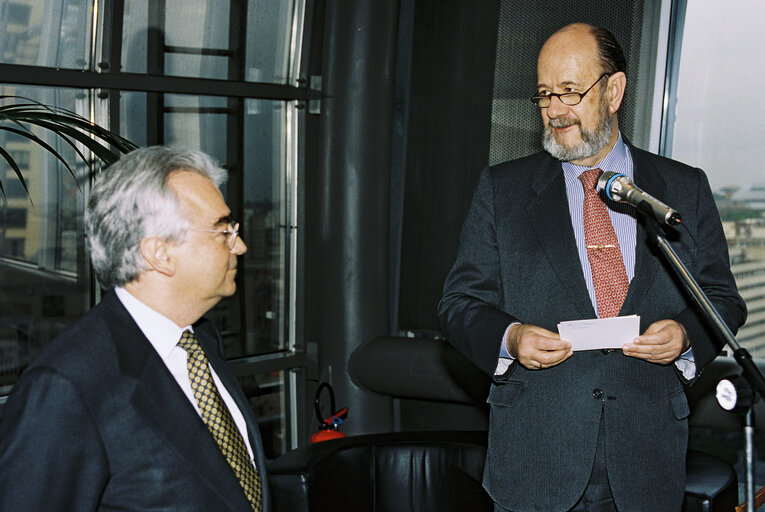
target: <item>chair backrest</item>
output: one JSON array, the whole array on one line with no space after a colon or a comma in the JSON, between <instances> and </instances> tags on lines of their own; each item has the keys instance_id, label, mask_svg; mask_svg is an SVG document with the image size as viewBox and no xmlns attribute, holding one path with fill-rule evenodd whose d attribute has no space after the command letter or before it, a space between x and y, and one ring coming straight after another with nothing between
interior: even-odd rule
<instances>
[{"instance_id":1,"label":"chair backrest","mask_svg":"<svg viewBox=\"0 0 765 512\"><path fill-rule=\"evenodd\" d=\"M406 512L493 511L492 502L482 487L481 482L486 453L487 432L399 432L358 436L318 443L287 453L269 464L269 473L274 507L274 511L349 512L367 511L382 512Z\"/></svg>"}]
</instances>

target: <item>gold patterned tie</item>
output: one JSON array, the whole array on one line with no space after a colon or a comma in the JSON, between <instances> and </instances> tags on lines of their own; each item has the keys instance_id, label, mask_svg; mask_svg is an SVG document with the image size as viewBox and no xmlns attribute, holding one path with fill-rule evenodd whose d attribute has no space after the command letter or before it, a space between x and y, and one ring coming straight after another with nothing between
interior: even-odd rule
<instances>
[{"instance_id":1,"label":"gold patterned tie","mask_svg":"<svg viewBox=\"0 0 765 512\"><path fill-rule=\"evenodd\" d=\"M204 421L239 481L254 511L262 512L262 489L259 475L250 457L243 439L229 411L219 393L213 381L207 357L202 350L194 333L185 330L178 345L187 352L187 368L194 396Z\"/></svg>"},{"instance_id":2,"label":"gold patterned tie","mask_svg":"<svg viewBox=\"0 0 765 512\"><path fill-rule=\"evenodd\" d=\"M595 188L602 171L596 168L584 172L579 177L584 189L583 218L585 239L595 293L598 313L599 318L614 317L618 315L627 294L629 283L618 241L615 231L606 207Z\"/></svg>"}]
</instances>

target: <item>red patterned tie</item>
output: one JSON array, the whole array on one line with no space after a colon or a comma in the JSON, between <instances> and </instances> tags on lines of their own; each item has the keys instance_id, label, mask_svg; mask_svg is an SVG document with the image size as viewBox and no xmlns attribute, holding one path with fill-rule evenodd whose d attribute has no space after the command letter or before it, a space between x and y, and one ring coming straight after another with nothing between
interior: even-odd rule
<instances>
[{"instance_id":1,"label":"red patterned tie","mask_svg":"<svg viewBox=\"0 0 765 512\"><path fill-rule=\"evenodd\" d=\"M618 241L606 207L596 189L596 183L602 172L600 169L591 169L581 174L579 178L584 188L583 220L585 239L597 304L598 317L603 318L617 316L626 296L629 284Z\"/></svg>"}]
</instances>

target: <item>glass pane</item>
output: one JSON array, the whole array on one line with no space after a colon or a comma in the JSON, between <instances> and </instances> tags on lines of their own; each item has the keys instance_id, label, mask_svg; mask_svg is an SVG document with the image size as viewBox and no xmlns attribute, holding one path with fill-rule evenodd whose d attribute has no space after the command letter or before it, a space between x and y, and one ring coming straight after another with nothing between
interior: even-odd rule
<instances>
[{"instance_id":1,"label":"glass pane","mask_svg":"<svg viewBox=\"0 0 765 512\"><path fill-rule=\"evenodd\" d=\"M749 101L746 108L731 108L731 95L744 84L759 84L765 80L765 67L749 65L760 60L762 44L758 35L765 25L765 4L757 0L742 0L735 9L720 9L711 1L688 2L684 28L678 80L676 117L673 135L672 157L676 159L704 169L716 194L717 202L728 239L733 271L740 291L747 303L749 311L747 322L738 332L737 339L755 357L765 358L765 180L758 151L761 144L759 121L765 114L765 105L757 101Z\"/></svg>"},{"instance_id":2,"label":"glass pane","mask_svg":"<svg viewBox=\"0 0 765 512\"><path fill-rule=\"evenodd\" d=\"M244 235L249 246L248 252L244 255L247 283L245 299L246 343L245 353L266 353L286 349L288 342L287 338L288 312L284 304L288 291L288 241L290 220L287 213L285 163L285 103L265 100L247 100L246 104L244 168Z\"/></svg>"},{"instance_id":3,"label":"glass pane","mask_svg":"<svg viewBox=\"0 0 765 512\"><path fill-rule=\"evenodd\" d=\"M295 4L294 0L274 0L258 1L250 0L247 17L247 36L246 73L245 80L250 81L282 83L287 83L289 77L290 55L291 51L290 40L293 27L292 17Z\"/></svg>"},{"instance_id":4,"label":"glass pane","mask_svg":"<svg viewBox=\"0 0 765 512\"><path fill-rule=\"evenodd\" d=\"M287 420L285 414L289 409L287 390L286 371L276 371L268 374L256 375L250 375L238 378L243 389L258 420L261 432L266 457L270 459L279 456L287 451Z\"/></svg>"},{"instance_id":5,"label":"glass pane","mask_svg":"<svg viewBox=\"0 0 765 512\"><path fill-rule=\"evenodd\" d=\"M287 83L290 52L290 39L292 31L293 1L277 0L250 0L246 2L233 2L226 0L167 0L163 3L146 0L126 0L123 34L122 68L125 72L278 83ZM247 34L238 40L239 33Z\"/></svg>"},{"instance_id":6,"label":"glass pane","mask_svg":"<svg viewBox=\"0 0 765 512\"><path fill-rule=\"evenodd\" d=\"M164 143L168 145L184 146L199 149L211 155L222 164L228 164L227 149L227 132L229 117L226 109L225 98L195 97L168 94L164 96L166 112L164 116Z\"/></svg>"},{"instance_id":7,"label":"glass pane","mask_svg":"<svg viewBox=\"0 0 765 512\"><path fill-rule=\"evenodd\" d=\"M80 69L87 69L90 61L90 41L92 13L92 2L88 0L0 0L0 62L4 63Z\"/></svg>"},{"instance_id":8,"label":"glass pane","mask_svg":"<svg viewBox=\"0 0 765 512\"><path fill-rule=\"evenodd\" d=\"M84 189L87 183L87 166L77 158L74 150L60 139L43 130L33 129L34 133L54 148L64 157L78 177L79 184L64 166L34 142L6 131L0 132L0 144L13 155L23 174L29 191L28 195L10 167L2 160L0 178L6 191L6 201L0 205L0 292L3 298L3 306L0 310L0 394L6 394L21 371L43 346L86 311L90 286L83 230ZM80 90L5 86L0 88L3 94L17 94L46 103L82 112L86 103L86 93Z\"/></svg>"}]
</instances>

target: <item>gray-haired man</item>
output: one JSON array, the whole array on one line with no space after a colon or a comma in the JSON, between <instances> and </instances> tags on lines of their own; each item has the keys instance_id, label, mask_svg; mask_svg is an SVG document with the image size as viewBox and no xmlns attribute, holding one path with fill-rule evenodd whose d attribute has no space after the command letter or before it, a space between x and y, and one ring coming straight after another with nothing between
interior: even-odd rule
<instances>
[{"instance_id":1,"label":"gray-haired man","mask_svg":"<svg viewBox=\"0 0 765 512\"><path fill-rule=\"evenodd\" d=\"M101 174L93 188L86 213L86 228L94 269L103 288L110 290L98 305L45 348L17 382L0 421L0 510L141 510L229 510L236 511L269 510L265 462L256 420L246 398L224 360L219 332L202 316L222 298L234 294L237 257L247 250L218 187L227 174L202 152L154 147L133 151Z\"/></svg>"}]
</instances>

